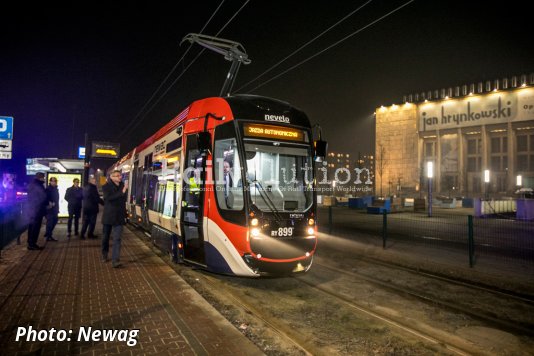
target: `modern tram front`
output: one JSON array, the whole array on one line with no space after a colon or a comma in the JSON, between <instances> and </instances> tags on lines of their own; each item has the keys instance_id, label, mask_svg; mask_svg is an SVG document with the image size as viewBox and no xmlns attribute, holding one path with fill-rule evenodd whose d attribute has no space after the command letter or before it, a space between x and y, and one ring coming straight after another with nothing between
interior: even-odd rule
<instances>
[{"instance_id":1,"label":"modern tram front","mask_svg":"<svg viewBox=\"0 0 534 356\"><path fill-rule=\"evenodd\" d=\"M239 250L243 261L254 274L282 274L308 271L311 265L317 244L316 215L316 196L314 186L314 158L322 154L315 150L311 126L305 114L283 102L262 98L261 105L239 97L225 98L230 105L235 120L217 125L214 130L213 148L211 157L213 168L213 195L218 211L208 215L219 231ZM206 261L216 261L214 254L219 254L223 250L214 245L216 251L207 251ZM217 245L213 223L210 229L208 222L208 240ZM228 256L222 256L224 261L229 262ZM212 266L211 270L217 270L219 266ZM241 274L232 267L234 273Z\"/></svg>"}]
</instances>

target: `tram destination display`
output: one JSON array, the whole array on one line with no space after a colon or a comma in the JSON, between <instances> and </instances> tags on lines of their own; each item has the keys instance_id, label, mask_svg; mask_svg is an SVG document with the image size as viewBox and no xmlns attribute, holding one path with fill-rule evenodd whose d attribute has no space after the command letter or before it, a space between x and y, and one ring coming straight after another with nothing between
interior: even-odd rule
<instances>
[{"instance_id":1,"label":"tram destination display","mask_svg":"<svg viewBox=\"0 0 534 356\"><path fill-rule=\"evenodd\" d=\"M304 142L304 133L302 130L279 126L271 125L257 124L253 124L245 123L243 126L245 136L252 137L258 137L272 139L277 139Z\"/></svg>"}]
</instances>

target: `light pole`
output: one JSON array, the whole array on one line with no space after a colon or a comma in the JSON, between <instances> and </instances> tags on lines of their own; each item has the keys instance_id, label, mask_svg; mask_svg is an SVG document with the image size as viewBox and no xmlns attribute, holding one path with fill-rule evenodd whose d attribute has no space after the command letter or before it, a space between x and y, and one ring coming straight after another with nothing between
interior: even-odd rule
<instances>
[{"instance_id":1,"label":"light pole","mask_svg":"<svg viewBox=\"0 0 534 356\"><path fill-rule=\"evenodd\" d=\"M433 163L434 162L431 161L427 162L427 168L428 188L428 216L431 217L432 215L432 188L433 168Z\"/></svg>"},{"instance_id":2,"label":"light pole","mask_svg":"<svg viewBox=\"0 0 534 356\"><path fill-rule=\"evenodd\" d=\"M488 200L489 200L489 191L488 191L490 180L490 170L486 169L485 171L484 169L484 173L485 191L485 199Z\"/></svg>"}]
</instances>

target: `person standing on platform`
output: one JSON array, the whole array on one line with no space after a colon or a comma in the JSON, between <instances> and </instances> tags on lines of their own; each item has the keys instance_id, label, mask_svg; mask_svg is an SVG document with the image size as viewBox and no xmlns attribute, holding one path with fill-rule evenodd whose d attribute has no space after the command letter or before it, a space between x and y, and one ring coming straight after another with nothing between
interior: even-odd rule
<instances>
[{"instance_id":1,"label":"person standing on platform","mask_svg":"<svg viewBox=\"0 0 534 356\"><path fill-rule=\"evenodd\" d=\"M74 227L75 235L78 236L79 232L79 221L81 213L83 196L83 189L79 185L80 182L78 178L73 179L73 186L67 189L64 198L68 204L68 212L69 216L68 219L67 232L68 230L67 236L70 237L72 230L72 223L74 219Z\"/></svg>"},{"instance_id":2,"label":"person standing on platform","mask_svg":"<svg viewBox=\"0 0 534 356\"><path fill-rule=\"evenodd\" d=\"M28 186L27 193L27 201L25 207L25 214L28 219L29 224L28 227L28 250L41 250L42 248L37 243L43 219L46 213L47 199L47 195L44 186L45 175L41 172L37 172L34 179Z\"/></svg>"},{"instance_id":3,"label":"person standing on platform","mask_svg":"<svg viewBox=\"0 0 534 356\"><path fill-rule=\"evenodd\" d=\"M88 178L88 183L83 189L83 221L80 239L85 239L85 235L87 231L88 238L93 239L98 237L94 233L97 217L99 210L99 204L103 206L104 201L100 198L96 184L96 179L92 176Z\"/></svg>"},{"instance_id":4,"label":"person standing on platform","mask_svg":"<svg viewBox=\"0 0 534 356\"><path fill-rule=\"evenodd\" d=\"M112 267L116 268L120 266L120 252L123 227L126 223L127 214L126 213L127 184L122 181L122 173L118 170L114 170L111 174L107 182L102 188L104 200L104 210L102 218L103 228L102 255L103 263L108 260L109 243L110 235L113 235Z\"/></svg>"},{"instance_id":5,"label":"person standing on platform","mask_svg":"<svg viewBox=\"0 0 534 356\"><path fill-rule=\"evenodd\" d=\"M59 192L57 186L57 178L51 177L49 181L48 187L46 189L48 204L46 214L46 219L47 219L45 236L47 241L58 241L53 236L53 231L58 221L59 207Z\"/></svg>"}]
</instances>

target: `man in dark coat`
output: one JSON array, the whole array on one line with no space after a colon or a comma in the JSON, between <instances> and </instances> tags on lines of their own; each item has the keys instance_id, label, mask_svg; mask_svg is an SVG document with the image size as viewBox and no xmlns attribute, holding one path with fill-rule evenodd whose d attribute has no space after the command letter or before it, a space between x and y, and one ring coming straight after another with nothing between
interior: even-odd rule
<instances>
[{"instance_id":1,"label":"man in dark coat","mask_svg":"<svg viewBox=\"0 0 534 356\"><path fill-rule=\"evenodd\" d=\"M98 212L99 212L99 204L103 206L104 202L100 197L96 185L96 179L93 177L89 177L87 185L83 189L83 221L80 239L85 239L86 231L88 234L88 238L97 238L94 234Z\"/></svg>"},{"instance_id":2,"label":"man in dark coat","mask_svg":"<svg viewBox=\"0 0 534 356\"><path fill-rule=\"evenodd\" d=\"M25 214L28 219L29 224L28 227L28 250L39 250L43 248L36 244L38 239L43 219L46 213L47 199L47 195L44 186L45 175L41 172L37 172L34 179L28 186L27 193L27 201L25 207Z\"/></svg>"},{"instance_id":3,"label":"man in dark coat","mask_svg":"<svg viewBox=\"0 0 534 356\"><path fill-rule=\"evenodd\" d=\"M80 182L78 178L73 179L73 186L67 189L64 198L68 204L68 212L69 216L68 219L67 232L68 230L67 236L71 237L72 225L74 219L74 224L75 234L77 237L79 230L79 221L81 213L83 196L83 189L79 185Z\"/></svg>"},{"instance_id":4,"label":"man in dark coat","mask_svg":"<svg viewBox=\"0 0 534 356\"><path fill-rule=\"evenodd\" d=\"M126 212L127 186L122 181L122 176L120 170L114 170L111 174L107 182L102 188L104 200L104 210L102 218L103 228L102 252L103 262L107 261L108 257L110 233L113 235L112 268L120 267L120 252L123 227L125 225L127 216Z\"/></svg>"},{"instance_id":5,"label":"man in dark coat","mask_svg":"<svg viewBox=\"0 0 534 356\"><path fill-rule=\"evenodd\" d=\"M59 192L57 186L57 178L51 177L49 181L48 187L46 189L47 198L48 202L46 213L46 219L47 219L45 236L47 241L57 241L53 236L53 231L58 221L59 207Z\"/></svg>"}]
</instances>

